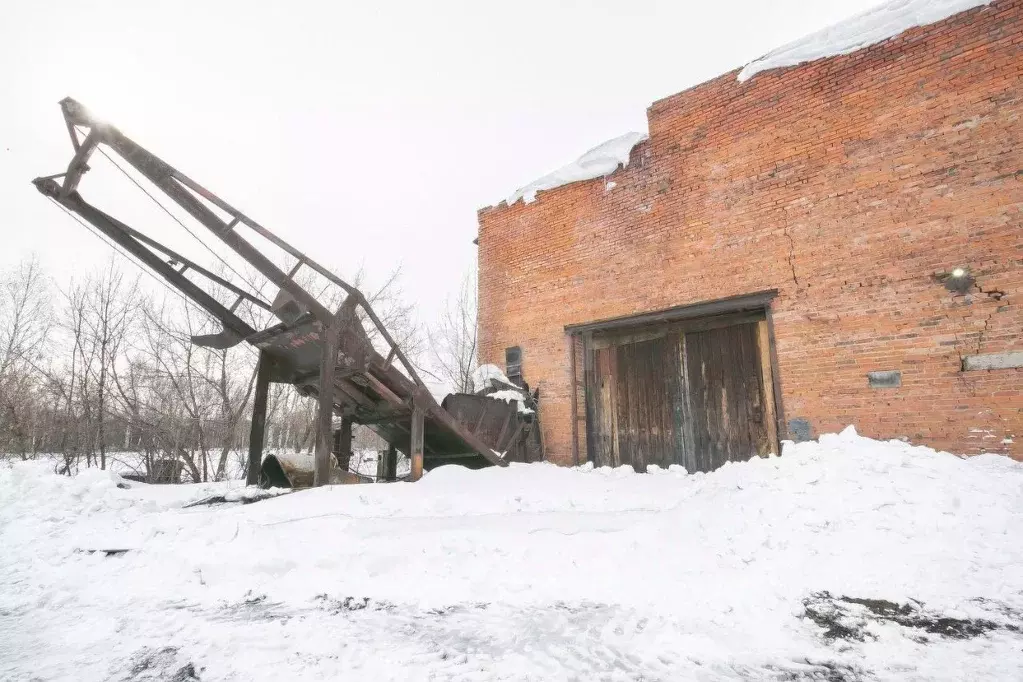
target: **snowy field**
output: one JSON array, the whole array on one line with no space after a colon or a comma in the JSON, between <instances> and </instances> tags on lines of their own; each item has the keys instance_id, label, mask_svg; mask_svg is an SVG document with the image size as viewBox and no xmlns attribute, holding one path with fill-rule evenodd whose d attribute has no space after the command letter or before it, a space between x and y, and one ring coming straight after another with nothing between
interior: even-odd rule
<instances>
[{"instance_id":1,"label":"snowy field","mask_svg":"<svg viewBox=\"0 0 1023 682\"><path fill-rule=\"evenodd\" d=\"M116 477L93 470L68 480L35 463L0 466L0 680L86 680L356 680L1021 680L1023 668L1023 464L990 455L966 459L898 443L876 443L850 431L787 448L783 457L727 466L707 476L677 471L573 470L538 464L473 472L445 466L416 484L364 485L304 491L245 505L183 506L232 486L228 484L117 487Z\"/></svg>"}]
</instances>

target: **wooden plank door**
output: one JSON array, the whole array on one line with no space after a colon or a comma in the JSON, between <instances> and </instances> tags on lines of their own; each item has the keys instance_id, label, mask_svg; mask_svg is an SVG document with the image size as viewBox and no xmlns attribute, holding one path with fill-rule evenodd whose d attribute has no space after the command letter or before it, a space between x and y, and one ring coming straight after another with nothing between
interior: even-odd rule
<instances>
[{"instance_id":1,"label":"wooden plank door","mask_svg":"<svg viewBox=\"0 0 1023 682\"><path fill-rule=\"evenodd\" d=\"M597 466L632 465L638 472L645 472L648 464L655 464L663 467L683 463L683 431L682 427L683 377L681 361L681 336L677 333L639 340L634 337L592 349L592 362L587 379L588 437L590 460Z\"/></svg>"},{"instance_id":2,"label":"wooden plank door","mask_svg":"<svg viewBox=\"0 0 1023 682\"><path fill-rule=\"evenodd\" d=\"M617 347L617 369L619 373L616 398L617 416L616 430L619 459L622 464L630 464L639 472L645 472L647 465L654 464L665 468L672 464L681 464L683 442L680 404L683 394L681 359L681 336L675 333L643 341L624 344Z\"/></svg>"},{"instance_id":3,"label":"wooden plank door","mask_svg":"<svg viewBox=\"0 0 1023 682\"><path fill-rule=\"evenodd\" d=\"M617 355L614 346L592 349L592 364L587 373L587 400L588 420L587 444L589 458L595 466L617 466L621 463L618 452L617 437L616 401L617 395Z\"/></svg>"},{"instance_id":4,"label":"wooden plank door","mask_svg":"<svg viewBox=\"0 0 1023 682\"><path fill-rule=\"evenodd\" d=\"M690 421L691 456L686 463L689 471L712 471L728 461L745 461L770 449L770 411L765 403L764 376L758 339L758 324L753 322L688 333L684 334L684 357Z\"/></svg>"}]
</instances>

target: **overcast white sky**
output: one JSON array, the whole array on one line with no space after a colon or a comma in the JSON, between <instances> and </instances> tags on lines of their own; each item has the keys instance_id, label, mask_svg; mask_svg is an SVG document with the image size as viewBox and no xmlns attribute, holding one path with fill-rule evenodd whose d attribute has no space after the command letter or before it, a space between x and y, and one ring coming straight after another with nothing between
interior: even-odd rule
<instances>
[{"instance_id":1,"label":"overcast white sky","mask_svg":"<svg viewBox=\"0 0 1023 682\"><path fill-rule=\"evenodd\" d=\"M0 15L0 71L4 96L0 116L0 267L34 251L59 281L69 272L102 265L110 249L35 192L30 179L64 170L72 152L56 101L70 94L146 147L315 258L349 275L362 263L376 280L401 264L406 297L419 304L423 321L431 321L475 258L476 208L497 202L518 187L571 160L602 141L630 130L645 130L647 104L739 66L780 45L877 4L876 0L576 1L559 0L394 2L89 2L4 2ZM143 231L210 263L178 226L143 205L138 192L97 156L80 189L87 199Z\"/></svg>"}]
</instances>

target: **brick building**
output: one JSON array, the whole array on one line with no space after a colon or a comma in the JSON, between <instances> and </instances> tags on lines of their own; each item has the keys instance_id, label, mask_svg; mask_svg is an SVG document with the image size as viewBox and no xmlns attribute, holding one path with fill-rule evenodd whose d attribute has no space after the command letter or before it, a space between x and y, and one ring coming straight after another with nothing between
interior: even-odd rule
<instances>
[{"instance_id":1,"label":"brick building","mask_svg":"<svg viewBox=\"0 0 1023 682\"><path fill-rule=\"evenodd\" d=\"M535 202L504 204L479 210L479 270L481 361L501 365L518 351L524 380L541 390L541 417L549 459L561 463L680 463L697 470L776 449L778 439L804 439L855 424L860 433L877 438L898 438L960 453L995 452L1023 458L1023 64L1023 0L997 0L851 53L763 72L742 83L734 71L654 103L648 109L649 139L633 147L628 165L609 175L540 192Z\"/></svg>"}]
</instances>

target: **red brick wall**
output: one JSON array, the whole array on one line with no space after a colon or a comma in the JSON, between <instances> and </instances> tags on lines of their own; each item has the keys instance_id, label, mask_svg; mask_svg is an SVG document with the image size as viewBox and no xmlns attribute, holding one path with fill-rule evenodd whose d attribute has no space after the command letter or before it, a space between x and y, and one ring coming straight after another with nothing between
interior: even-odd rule
<instances>
[{"instance_id":1,"label":"red brick wall","mask_svg":"<svg viewBox=\"0 0 1023 682\"><path fill-rule=\"evenodd\" d=\"M960 356L1023 348L1023 0L1000 0L855 53L764 73L740 84L733 72L652 104L648 112L651 139L634 150L629 167L616 173L610 190L600 178L540 193L536 203L486 208L479 212L481 360L502 365L505 346L522 345L525 380L542 387L542 417L549 458L562 464L572 461L568 345L564 326L776 288L780 292L772 307L785 418L808 418L816 435L854 424L862 434L880 438L903 438L959 453L999 452L1023 459L1023 369L960 372ZM968 296L954 296L933 277L959 266L969 267L978 284ZM868 389L867 371L901 370L901 388Z\"/></svg>"}]
</instances>

